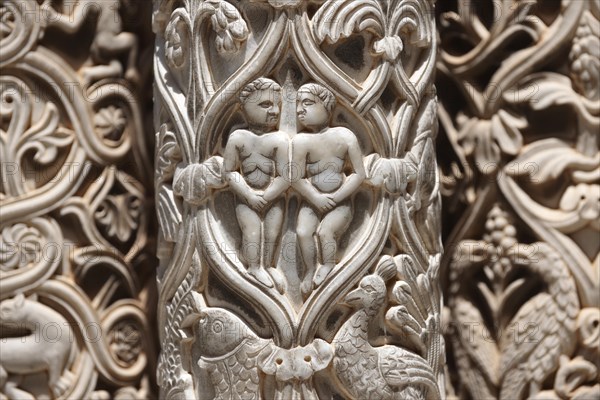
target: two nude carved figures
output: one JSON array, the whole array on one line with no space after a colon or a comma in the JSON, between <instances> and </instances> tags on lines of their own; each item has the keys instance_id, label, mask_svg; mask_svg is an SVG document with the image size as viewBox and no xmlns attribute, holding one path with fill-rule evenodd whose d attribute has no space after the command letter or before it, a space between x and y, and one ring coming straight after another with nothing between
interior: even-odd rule
<instances>
[{"instance_id":1,"label":"two nude carved figures","mask_svg":"<svg viewBox=\"0 0 600 400\"><path fill-rule=\"evenodd\" d=\"M299 87L296 106L297 120L303 130L291 139L287 133L278 130L282 91L279 84L267 78L259 78L244 87L239 97L242 111L248 125L248 129L237 129L229 136L224 155L224 178L236 196L236 215L242 234L241 258L246 265L248 273L262 285L283 291L283 278L276 268L279 244L284 220L286 203L284 195L291 188L301 196L301 203L297 218L296 232L304 266L304 275L301 285L302 294L306 298L316 286L320 285L335 266L339 237L349 226L352 219L351 197L366 177L360 146L356 137L348 128L329 126L336 101L333 93L323 86L313 83ZM346 175L347 164L351 173Z\"/></svg>"}]
</instances>

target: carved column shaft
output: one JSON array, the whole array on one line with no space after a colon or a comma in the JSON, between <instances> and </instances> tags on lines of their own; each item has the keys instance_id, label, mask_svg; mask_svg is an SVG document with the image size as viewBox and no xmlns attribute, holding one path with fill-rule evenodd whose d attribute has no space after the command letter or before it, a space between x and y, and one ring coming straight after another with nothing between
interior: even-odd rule
<instances>
[{"instance_id":1,"label":"carved column shaft","mask_svg":"<svg viewBox=\"0 0 600 400\"><path fill-rule=\"evenodd\" d=\"M446 248L445 266L446 287L448 360L451 372L451 393L459 398L498 399L567 399L600 398L600 194L600 37L600 1L573 1L547 2L542 0L515 2L486 1L449 3L438 11L442 52L438 66L438 85L441 100L440 119L443 132L440 139L440 162L443 170L442 189L445 196Z\"/></svg>"},{"instance_id":2,"label":"carved column shaft","mask_svg":"<svg viewBox=\"0 0 600 400\"><path fill-rule=\"evenodd\" d=\"M134 24L133 15L143 16L143 10L132 4L109 0L94 2L65 1L1 0L0 8L0 399L106 399L147 398L152 392L154 354L152 332L148 316L153 314L153 249L148 245L147 234L151 209L146 197L151 185L145 180L151 168L145 144L143 110L144 86L148 87L149 69L138 66L139 50L144 48L144 24Z\"/></svg>"},{"instance_id":3,"label":"carved column shaft","mask_svg":"<svg viewBox=\"0 0 600 400\"><path fill-rule=\"evenodd\" d=\"M232 2L223 0L156 0L153 25L158 38L155 56L156 202L160 227L159 254L159 324L161 348L158 376L162 398L250 398L305 399L339 397L352 399L419 398L437 399L444 396L443 373L444 344L440 332L440 201L434 142L437 131L436 98L433 86L436 52L433 0L374 1L332 1L266 0Z\"/></svg>"}]
</instances>

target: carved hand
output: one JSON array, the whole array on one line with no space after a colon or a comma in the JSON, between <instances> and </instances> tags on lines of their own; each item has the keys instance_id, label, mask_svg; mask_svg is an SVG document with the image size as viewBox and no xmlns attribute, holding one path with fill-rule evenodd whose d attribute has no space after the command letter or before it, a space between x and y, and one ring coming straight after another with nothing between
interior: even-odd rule
<instances>
[{"instance_id":1,"label":"carved hand","mask_svg":"<svg viewBox=\"0 0 600 400\"><path fill-rule=\"evenodd\" d=\"M313 204L320 212L324 212L329 211L336 207L336 203L333 199L332 195L317 194L310 200Z\"/></svg>"},{"instance_id":2,"label":"carved hand","mask_svg":"<svg viewBox=\"0 0 600 400\"><path fill-rule=\"evenodd\" d=\"M263 195L258 192L254 191L251 191L247 194L246 199L248 205L252 208L257 211L262 211L267 204L268 204L267 200L264 199Z\"/></svg>"}]
</instances>

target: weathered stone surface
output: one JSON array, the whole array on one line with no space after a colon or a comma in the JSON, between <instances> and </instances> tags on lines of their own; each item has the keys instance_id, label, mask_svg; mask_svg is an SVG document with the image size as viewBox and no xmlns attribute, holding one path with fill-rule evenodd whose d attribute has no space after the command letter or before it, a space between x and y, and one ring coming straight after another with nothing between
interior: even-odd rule
<instances>
[{"instance_id":1,"label":"weathered stone surface","mask_svg":"<svg viewBox=\"0 0 600 400\"><path fill-rule=\"evenodd\" d=\"M444 347L440 331L440 292L438 288L441 249L439 217L440 199L434 144L437 131L436 98L432 83L436 54L433 2L426 0L379 1L160 1L155 1L154 26L158 41L155 55L156 201L160 227L159 322L161 349L158 374L162 398L272 398L283 399L346 398L365 399L420 398L437 399L444 395L443 365Z\"/></svg>"}]
</instances>

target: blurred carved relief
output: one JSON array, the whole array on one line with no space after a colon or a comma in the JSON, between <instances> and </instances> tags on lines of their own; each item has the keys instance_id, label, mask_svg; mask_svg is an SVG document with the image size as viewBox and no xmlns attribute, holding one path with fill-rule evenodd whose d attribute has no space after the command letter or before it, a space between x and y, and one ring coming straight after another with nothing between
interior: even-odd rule
<instances>
[{"instance_id":1,"label":"blurred carved relief","mask_svg":"<svg viewBox=\"0 0 600 400\"><path fill-rule=\"evenodd\" d=\"M364 399L420 398L437 399L445 394L443 371L445 349L441 331L441 293L438 288L441 254L440 223L440 193L434 147L437 132L436 97L432 84L437 51L432 0L375 1L221 0L156 0L153 24L158 41L155 56L156 204L160 229L158 255L160 354L158 372L161 397L210 399L259 398L296 399L333 398Z\"/></svg>"},{"instance_id":2,"label":"blurred carved relief","mask_svg":"<svg viewBox=\"0 0 600 400\"><path fill-rule=\"evenodd\" d=\"M448 394L463 399L588 399L600 397L600 228L599 222L600 202L600 74L600 1L532 1L462 1L439 3L437 12L441 43L437 82L440 98L440 123L443 133L438 141L444 199L445 245L444 270L449 376Z\"/></svg>"},{"instance_id":3,"label":"blurred carved relief","mask_svg":"<svg viewBox=\"0 0 600 400\"><path fill-rule=\"evenodd\" d=\"M152 385L153 337L148 315L152 315L153 257L147 238L149 205L147 198L148 177L151 170L144 134L142 82L149 77L148 70L138 70L140 39L145 33L142 25L133 24L132 15L141 11L133 1L67 1L3 0L0 4L0 149L1 169L0 192L0 398L5 399L103 399L148 398Z\"/></svg>"}]
</instances>

